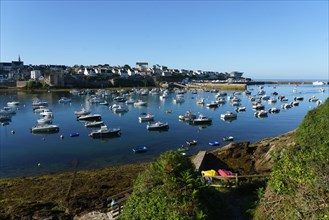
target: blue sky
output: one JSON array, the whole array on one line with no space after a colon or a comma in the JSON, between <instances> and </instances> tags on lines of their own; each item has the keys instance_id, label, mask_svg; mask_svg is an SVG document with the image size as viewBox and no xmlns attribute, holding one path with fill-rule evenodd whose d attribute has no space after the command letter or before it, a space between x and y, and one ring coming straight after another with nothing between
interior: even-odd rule
<instances>
[{"instance_id":1,"label":"blue sky","mask_svg":"<svg viewBox=\"0 0 329 220\"><path fill-rule=\"evenodd\" d=\"M276 78L297 79L328 79L329 66L328 61L328 1L165 1L85 1L23 1L1 0L0 58L1 62L16 60L19 54L25 64L61 64L71 66L77 64L87 65L98 64L123 65L127 64L134 66L137 61L147 61L150 65L157 64L172 68L226 72L235 70L245 72L245 76L257 79L272 79Z\"/></svg>"}]
</instances>

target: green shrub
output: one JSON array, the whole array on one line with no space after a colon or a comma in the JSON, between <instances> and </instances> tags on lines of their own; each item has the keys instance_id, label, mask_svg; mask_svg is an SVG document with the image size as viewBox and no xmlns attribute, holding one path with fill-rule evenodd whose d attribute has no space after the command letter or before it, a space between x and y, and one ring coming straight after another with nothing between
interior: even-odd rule
<instances>
[{"instance_id":1,"label":"green shrub","mask_svg":"<svg viewBox=\"0 0 329 220\"><path fill-rule=\"evenodd\" d=\"M189 158L183 156L177 152L170 151L165 153L164 153L143 172L138 177L135 182L133 192L124 207L122 214L120 215L120 219L204 219L205 217L202 210L199 209L198 195L201 184L193 170L193 166Z\"/></svg>"}]
</instances>

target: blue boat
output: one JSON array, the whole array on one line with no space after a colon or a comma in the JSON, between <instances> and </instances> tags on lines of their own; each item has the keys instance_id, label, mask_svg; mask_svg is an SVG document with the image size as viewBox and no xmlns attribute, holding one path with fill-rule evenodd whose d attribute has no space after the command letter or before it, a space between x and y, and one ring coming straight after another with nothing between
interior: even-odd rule
<instances>
[{"instance_id":1,"label":"blue boat","mask_svg":"<svg viewBox=\"0 0 329 220\"><path fill-rule=\"evenodd\" d=\"M136 147L132 149L134 153L143 153L147 151L147 147L145 146L139 146L141 147Z\"/></svg>"},{"instance_id":2,"label":"blue boat","mask_svg":"<svg viewBox=\"0 0 329 220\"><path fill-rule=\"evenodd\" d=\"M212 146L218 146L219 144L219 142L217 141L216 141L209 142L209 145Z\"/></svg>"},{"instance_id":3,"label":"blue boat","mask_svg":"<svg viewBox=\"0 0 329 220\"><path fill-rule=\"evenodd\" d=\"M71 132L70 137L78 137L79 135L79 133L72 133Z\"/></svg>"}]
</instances>

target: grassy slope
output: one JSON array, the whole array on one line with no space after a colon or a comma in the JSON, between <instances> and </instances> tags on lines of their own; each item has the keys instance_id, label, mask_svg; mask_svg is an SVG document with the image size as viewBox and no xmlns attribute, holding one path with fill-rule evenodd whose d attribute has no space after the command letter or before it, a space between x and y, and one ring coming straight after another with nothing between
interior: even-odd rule
<instances>
[{"instance_id":1,"label":"grassy slope","mask_svg":"<svg viewBox=\"0 0 329 220\"><path fill-rule=\"evenodd\" d=\"M305 117L303 121L296 131L296 141L301 145L297 148L288 148L281 158L279 158L274 168L265 193L261 200L256 212L255 219L329 219L329 133L329 98L327 101L316 109L310 111Z\"/></svg>"}]
</instances>

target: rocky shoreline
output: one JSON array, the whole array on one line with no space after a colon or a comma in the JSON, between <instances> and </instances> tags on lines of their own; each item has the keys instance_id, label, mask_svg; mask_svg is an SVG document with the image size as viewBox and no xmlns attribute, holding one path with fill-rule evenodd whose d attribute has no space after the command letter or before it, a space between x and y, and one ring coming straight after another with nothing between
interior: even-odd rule
<instances>
[{"instance_id":1,"label":"rocky shoreline","mask_svg":"<svg viewBox=\"0 0 329 220\"><path fill-rule=\"evenodd\" d=\"M109 197L125 190L133 186L133 183L138 174L146 168L149 163L140 163L95 170L89 171L74 171L65 173L34 177L30 177L7 179L0 179L0 219L20 219L23 217L28 217L25 219L56 218L67 218L84 219L84 215L89 215L95 211L103 216L107 212L110 201L107 201ZM251 174L260 174L270 172L273 166L273 161L272 154L279 155L284 147L293 147L297 145L294 140L295 130L276 137L268 138L253 144L246 142L233 143L207 153L205 169L215 169L224 168L232 170L242 175Z\"/></svg>"}]
</instances>

